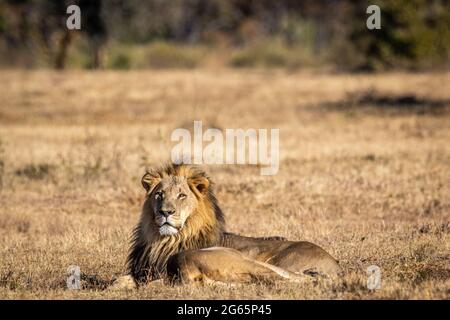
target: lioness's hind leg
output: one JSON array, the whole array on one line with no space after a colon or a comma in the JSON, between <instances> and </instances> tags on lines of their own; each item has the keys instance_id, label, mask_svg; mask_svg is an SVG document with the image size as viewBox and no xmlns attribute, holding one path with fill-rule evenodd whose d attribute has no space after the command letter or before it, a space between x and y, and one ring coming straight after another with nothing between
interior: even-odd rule
<instances>
[{"instance_id":1,"label":"lioness's hind leg","mask_svg":"<svg viewBox=\"0 0 450 320\"><path fill-rule=\"evenodd\" d=\"M278 252L267 262L273 264L282 268L296 273L317 274L323 274L332 277L336 277L341 273L341 269L337 262L333 257L320 247L312 243L306 242L293 242Z\"/></svg>"}]
</instances>

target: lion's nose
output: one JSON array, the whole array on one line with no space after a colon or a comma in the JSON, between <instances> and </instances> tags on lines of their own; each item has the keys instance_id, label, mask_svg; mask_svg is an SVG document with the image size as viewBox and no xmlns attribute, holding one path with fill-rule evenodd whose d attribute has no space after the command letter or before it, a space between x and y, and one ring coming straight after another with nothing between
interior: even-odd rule
<instances>
[{"instance_id":1,"label":"lion's nose","mask_svg":"<svg viewBox=\"0 0 450 320\"><path fill-rule=\"evenodd\" d=\"M159 210L159 214L160 214L165 217L167 217L175 213L175 211L173 210Z\"/></svg>"}]
</instances>

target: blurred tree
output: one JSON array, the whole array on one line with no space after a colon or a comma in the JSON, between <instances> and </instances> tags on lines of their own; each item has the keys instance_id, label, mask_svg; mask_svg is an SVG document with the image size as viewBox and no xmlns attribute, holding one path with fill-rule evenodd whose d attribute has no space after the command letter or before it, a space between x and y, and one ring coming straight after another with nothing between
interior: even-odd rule
<instances>
[{"instance_id":1,"label":"blurred tree","mask_svg":"<svg viewBox=\"0 0 450 320\"><path fill-rule=\"evenodd\" d=\"M69 5L76 4L80 6L82 17L82 27L81 34L85 35L89 42L91 53L91 68L97 68L101 66L101 49L106 41L106 29L103 21L101 0L58 1L50 0L0 0L0 35L4 43L4 47L11 52L10 56L13 60L18 53L26 54L30 60L41 51L56 69L65 69L68 49L78 31L66 29L66 22L67 16L66 10Z\"/></svg>"},{"instance_id":2,"label":"blurred tree","mask_svg":"<svg viewBox=\"0 0 450 320\"><path fill-rule=\"evenodd\" d=\"M352 28L349 35L349 39L361 58L361 63L355 67L361 70L378 70L387 68L398 67L416 68L422 65L429 66L442 63L448 61L450 50L450 0L405 0L389 1L377 1L381 9L381 30L368 30L365 25L365 10L368 5L368 1L362 1L353 7Z\"/></svg>"},{"instance_id":3,"label":"blurred tree","mask_svg":"<svg viewBox=\"0 0 450 320\"><path fill-rule=\"evenodd\" d=\"M27 19L28 5L28 1L24 0L6 0L0 3L0 16L1 26L0 35L3 41L3 49L10 49L20 53L26 50L29 45L29 23ZM8 58L12 60L19 60L23 57L19 55L16 56L7 54ZM29 64L29 61L24 61L25 66Z\"/></svg>"},{"instance_id":4,"label":"blurred tree","mask_svg":"<svg viewBox=\"0 0 450 320\"><path fill-rule=\"evenodd\" d=\"M55 69L64 69L66 62L68 48L73 39L73 31L68 30L65 25L66 13L66 9L67 7L65 1L40 0L37 4L36 12L38 13L37 22L39 37L47 54L53 62Z\"/></svg>"},{"instance_id":5,"label":"blurred tree","mask_svg":"<svg viewBox=\"0 0 450 320\"><path fill-rule=\"evenodd\" d=\"M107 0L0 0L0 57L16 60L20 64L31 66L44 54L55 68L61 69L65 67L69 48L75 42L78 50L83 50L82 42L74 38L83 38L88 43L89 67L96 68L103 66L103 48L109 39L115 45L130 45L161 41L227 47L257 47L264 43L284 46L286 50L311 51L315 59L325 54L328 60L346 69L376 70L394 67L426 67L448 63L450 49L450 0L377 0L373 1L331 0L180 0ZM82 8L82 31L68 31L65 27L66 9L69 4L77 4ZM378 4L381 8L381 30L367 30L366 25L368 4Z\"/></svg>"},{"instance_id":6,"label":"blurred tree","mask_svg":"<svg viewBox=\"0 0 450 320\"><path fill-rule=\"evenodd\" d=\"M107 39L107 34L103 18L102 11L102 0L79 0L79 5L81 10L82 16L82 32L87 36L89 43L91 51L91 63L90 67L95 69L102 66L102 55L101 50Z\"/></svg>"}]
</instances>

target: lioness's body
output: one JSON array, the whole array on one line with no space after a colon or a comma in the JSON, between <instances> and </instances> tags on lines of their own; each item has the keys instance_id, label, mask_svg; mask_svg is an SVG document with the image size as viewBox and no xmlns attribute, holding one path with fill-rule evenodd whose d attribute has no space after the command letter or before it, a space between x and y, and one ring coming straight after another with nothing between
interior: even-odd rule
<instances>
[{"instance_id":1,"label":"lioness's body","mask_svg":"<svg viewBox=\"0 0 450 320\"><path fill-rule=\"evenodd\" d=\"M318 273L332 277L336 276L340 270L336 260L320 247L309 242L284 240L275 238L251 238L227 233L219 246L211 247L198 250L190 250L181 252L171 257L168 262L167 273L169 279L184 282L201 282L205 283L217 281L224 282L251 282L255 280L272 280L283 279L301 280L306 273Z\"/></svg>"},{"instance_id":2,"label":"lioness's body","mask_svg":"<svg viewBox=\"0 0 450 320\"><path fill-rule=\"evenodd\" d=\"M298 273L302 273L309 270L323 273L332 276L336 275L340 270L336 260L324 250L318 246L312 243L304 241L289 241L280 237L257 238L245 237L228 233L225 234L222 246L232 248L237 250L247 257L256 260L277 266Z\"/></svg>"},{"instance_id":3,"label":"lioness's body","mask_svg":"<svg viewBox=\"0 0 450 320\"><path fill-rule=\"evenodd\" d=\"M302 280L307 273L320 273L334 277L339 271L339 267L335 259L317 245L307 242L288 241L280 237L254 238L241 236L225 232L225 219L212 190L212 182L203 171L195 167L183 165L170 165L163 168L147 172L142 181L147 193L140 221L135 229L128 261L129 273L135 283L139 284L162 278L174 282L190 283L194 282L205 283L218 281L228 283L283 279Z\"/></svg>"}]
</instances>

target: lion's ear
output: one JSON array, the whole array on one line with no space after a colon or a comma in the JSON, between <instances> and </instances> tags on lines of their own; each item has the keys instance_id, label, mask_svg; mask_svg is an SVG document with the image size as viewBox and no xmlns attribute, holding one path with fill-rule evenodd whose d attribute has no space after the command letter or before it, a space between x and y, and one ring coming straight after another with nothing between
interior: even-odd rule
<instances>
[{"instance_id":1,"label":"lion's ear","mask_svg":"<svg viewBox=\"0 0 450 320\"><path fill-rule=\"evenodd\" d=\"M148 195L154 189L161 180L162 179L158 176L150 172L146 172L142 178L141 181L142 184Z\"/></svg>"},{"instance_id":2,"label":"lion's ear","mask_svg":"<svg viewBox=\"0 0 450 320\"><path fill-rule=\"evenodd\" d=\"M207 177L195 177L189 179L189 183L199 192L202 194L206 194L210 185L210 182Z\"/></svg>"}]
</instances>

